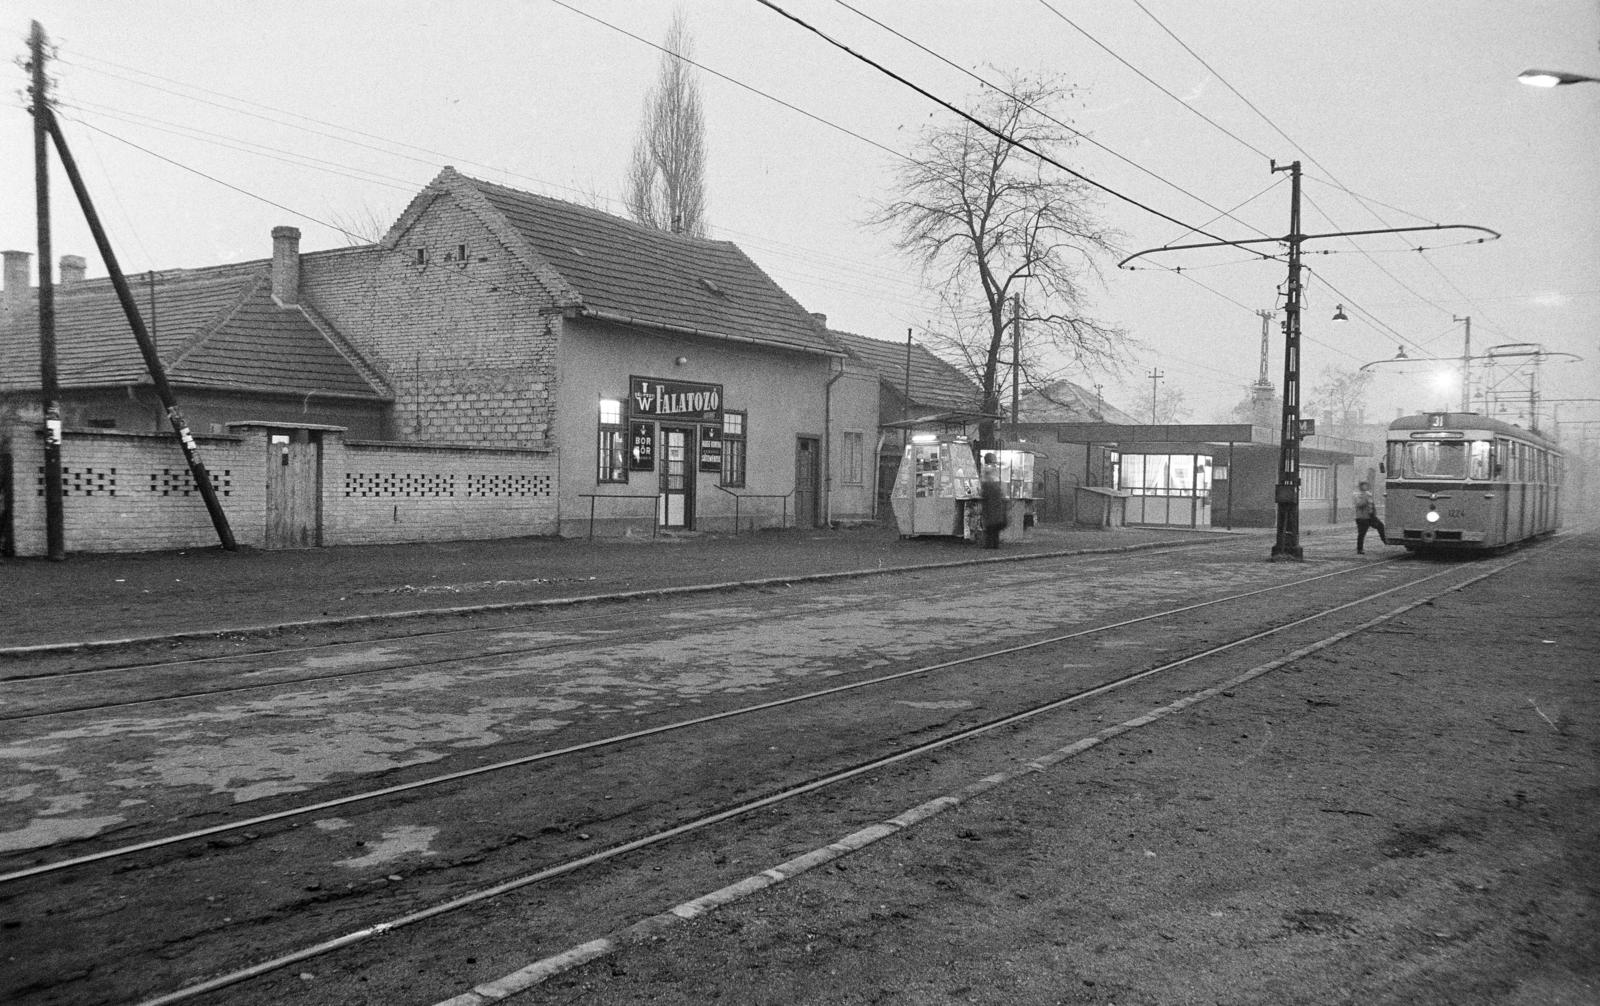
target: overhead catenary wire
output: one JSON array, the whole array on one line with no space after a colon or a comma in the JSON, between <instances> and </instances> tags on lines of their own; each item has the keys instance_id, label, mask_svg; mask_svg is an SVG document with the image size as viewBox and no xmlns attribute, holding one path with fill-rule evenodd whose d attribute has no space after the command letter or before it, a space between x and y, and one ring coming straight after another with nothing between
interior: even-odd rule
<instances>
[{"instance_id":1,"label":"overhead catenary wire","mask_svg":"<svg viewBox=\"0 0 1600 1006\"><path fill-rule=\"evenodd\" d=\"M1224 243L1235 243L1186 222L1072 168L1053 157L1013 138L945 99L838 40L770 0L755 0L760 4L857 60L915 92L980 129L1118 200L1182 228L1187 232L1198 233ZM1273 256L1256 253L1266 260Z\"/></svg>"},{"instance_id":2,"label":"overhead catenary wire","mask_svg":"<svg viewBox=\"0 0 1600 1006\"><path fill-rule=\"evenodd\" d=\"M984 86L1014 101L1024 104L1031 110L1068 131L1078 138L1107 153L1144 174L1217 212L1218 216L1202 226L1208 226L1224 216L1263 235L1267 233L1233 215L1240 206L1225 210L1169 179L1095 139L1045 110L1024 101L1020 97L967 68L961 66L940 53L854 6L845 0L834 0L841 6L903 40Z\"/></svg>"},{"instance_id":3,"label":"overhead catenary wire","mask_svg":"<svg viewBox=\"0 0 1600 1006\"><path fill-rule=\"evenodd\" d=\"M1239 90L1139 0L1133 0L1134 4L1154 23L1231 92L1275 132L1329 177L1330 184L1355 200L1375 218L1386 226L1394 226L1385 218L1371 208L1374 204L1428 222L1436 222L1420 215L1370 199L1346 185ZM1444 313L1454 315L1453 311L1414 291L1381 265L1373 261L1374 266L1422 302ZM1472 297L1455 284L1436 264L1424 256L1424 262L1440 276L1459 296L1472 303ZM1334 226L1339 226L1327 212L1317 207L1318 212Z\"/></svg>"}]
</instances>

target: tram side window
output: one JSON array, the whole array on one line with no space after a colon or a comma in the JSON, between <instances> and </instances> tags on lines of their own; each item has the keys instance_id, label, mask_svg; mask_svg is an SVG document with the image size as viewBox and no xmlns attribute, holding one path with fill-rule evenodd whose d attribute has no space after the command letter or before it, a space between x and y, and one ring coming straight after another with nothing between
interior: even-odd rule
<instances>
[{"instance_id":1,"label":"tram side window","mask_svg":"<svg viewBox=\"0 0 1600 1006\"><path fill-rule=\"evenodd\" d=\"M1413 442L1408 444L1407 459L1405 475L1417 478L1464 478L1466 474L1466 444L1457 442L1448 443L1432 442Z\"/></svg>"},{"instance_id":2,"label":"tram side window","mask_svg":"<svg viewBox=\"0 0 1600 1006\"><path fill-rule=\"evenodd\" d=\"M1404 460L1407 443L1403 441L1393 441L1388 444L1387 461L1385 471L1390 478L1401 478L1406 474Z\"/></svg>"},{"instance_id":3,"label":"tram side window","mask_svg":"<svg viewBox=\"0 0 1600 1006\"><path fill-rule=\"evenodd\" d=\"M1487 441L1473 441L1470 445L1470 467L1469 478L1473 480L1487 480L1491 477L1492 465L1492 444Z\"/></svg>"}]
</instances>

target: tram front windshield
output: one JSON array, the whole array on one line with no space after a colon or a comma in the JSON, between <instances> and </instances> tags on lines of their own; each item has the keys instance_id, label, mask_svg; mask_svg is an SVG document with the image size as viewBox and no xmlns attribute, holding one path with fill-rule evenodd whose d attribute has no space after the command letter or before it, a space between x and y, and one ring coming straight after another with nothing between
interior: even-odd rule
<instances>
[{"instance_id":1,"label":"tram front windshield","mask_svg":"<svg viewBox=\"0 0 1600 1006\"><path fill-rule=\"evenodd\" d=\"M1425 441L1395 441L1390 444L1388 470L1391 477L1421 479L1489 479L1490 459L1490 445L1487 441L1453 442Z\"/></svg>"}]
</instances>

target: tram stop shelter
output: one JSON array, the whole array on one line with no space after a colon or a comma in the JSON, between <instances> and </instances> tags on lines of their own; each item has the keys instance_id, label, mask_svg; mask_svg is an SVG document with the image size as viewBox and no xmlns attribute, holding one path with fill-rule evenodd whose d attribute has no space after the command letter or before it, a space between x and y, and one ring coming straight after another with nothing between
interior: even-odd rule
<instances>
[{"instance_id":1,"label":"tram stop shelter","mask_svg":"<svg viewBox=\"0 0 1600 1006\"><path fill-rule=\"evenodd\" d=\"M1016 426L1014 445L1035 453L1040 508L1068 522L1107 527L1126 525L1204 528L1271 527L1276 523L1275 491L1281 445L1277 430L1246 424L1194 424L1026 423ZM1314 434L1300 441L1300 508L1303 523L1335 523L1349 516L1349 504L1340 505L1357 484L1360 459L1373 456L1370 443ZM1107 516L1109 492L1119 497L1120 521Z\"/></svg>"}]
</instances>

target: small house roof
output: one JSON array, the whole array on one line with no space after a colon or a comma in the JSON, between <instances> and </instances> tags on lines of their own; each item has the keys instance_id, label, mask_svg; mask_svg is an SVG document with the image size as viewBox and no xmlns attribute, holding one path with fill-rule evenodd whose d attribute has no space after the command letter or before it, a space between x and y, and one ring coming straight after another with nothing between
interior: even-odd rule
<instances>
[{"instance_id":1,"label":"small house roof","mask_svg":"<svg viewBox=\"0 0 1600 1006\"><path fill-rule=\"evenodd\" d=\"M882 384L887 386L907 402L909 410L972 410L981 405L981 390L973 380L957 368L915 342L891 342L830 329L829 334L851 354L875 369Z\"/></svg>"},{"instance_id":2,"label":"small house roof","mask_svg":"<svg viewBox=\"0 0 1600 1006\"><path fill-rule=\"evenodd\" d=\"M147 330L151 332L170 384L275 394L318 393L383 401L391 396L328 325L305 307L280 305L271 298L269 263L260 261L235 265L158 273L131 286ZM110 279L75 282L55 289L55 336L58 382L65 389L152 383L142 354ZM39 323L36 294L0 318L1 388L36 389L40 383Z\"/></svg>"}]
</instances>

